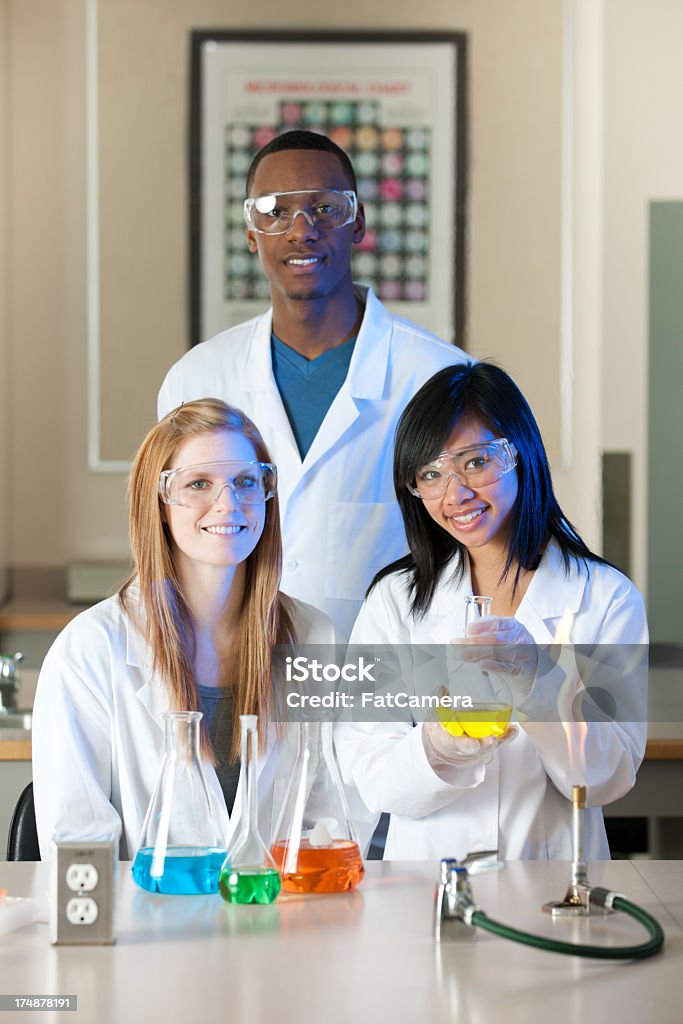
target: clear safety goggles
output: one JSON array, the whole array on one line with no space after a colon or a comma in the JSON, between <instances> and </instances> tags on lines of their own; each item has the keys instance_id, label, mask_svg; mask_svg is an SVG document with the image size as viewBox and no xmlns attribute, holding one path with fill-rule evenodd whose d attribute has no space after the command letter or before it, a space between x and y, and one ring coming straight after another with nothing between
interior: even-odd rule
<instances>
[{"instance_id":1,"label":"clear safety goggles","mask_svg":"<svg viewBox=\"0 0 683 1024\"><path fill-rule=\"evenodd\" d=\"M275 193L246 199L244 203L244 218L249 229L257 232L271 235L284 234L291 229L298 215L303 215L311 227L321 231L336 229L351 223L356 219L358 211L358 201L354 190L307 190Z\"/></svg>"},{"instance_id":2,"label":"clear safety goggles","mask_svg":"<svg viewBox=\"0 0 683 1024\"><path fill-rule=\"evenodd\" d=\"M273 497L277 489L277 471L275 465L257 462L222 461L163 471L159 480L159 492L164 503L190 508L208 508L217 502L227 486L235 501L241 505L260 504Z\"/></svg>"},{"instance_id":3,"label":"clear safety goggles","mask_svg":"<svg viewBox=\"0 0 683 1024\"><path fill-rule=\"evenodd\" d=\"M458 479L466 488L477 489L489 486L514 469L518 461L517 449L504 437L481 444L442 452L433 460L417 470L414 484L407 485L411 493L424 500L430 500L442 497L446 492L451 478Z\"/></svg>"}]
</instances>

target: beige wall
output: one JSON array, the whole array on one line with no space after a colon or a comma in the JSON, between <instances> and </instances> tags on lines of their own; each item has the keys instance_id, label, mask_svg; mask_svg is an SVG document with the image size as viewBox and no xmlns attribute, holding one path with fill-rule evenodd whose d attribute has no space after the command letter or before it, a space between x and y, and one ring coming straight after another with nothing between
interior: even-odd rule
<instances>
[{"instance_id":1,"label":"beige wall","mask_svg":"<svg viewBox=\"0 0 683 1024\"><path fill-rule=\"evenodd\" d=\"M12 413L22 424L12 451L18 483L13 509L13 561L27 565L59 565L73 558L124 557L126 550L123 477L88 472L86 457L86 334L84 61L86 12L80 0L10 0L12 107L9 158L13 187L11 225L13 276L10 309L10 331L14 356ZM468 295L469 336L473 352L494 355L516 375L537 410L552 453L558 452L559 232L561 0L435 0L419 7L405 1L388 9L354 1L325 14L325 27L461 29L470 33L470 177ZM116 360L108 367L116 393L114 431L120 430L129 451L153 416L154 392L165 368L184 350L185 336L186 185L184 180L188 26L274 26L285 21L274 4L232 3L229 21L219 0L99 0L103 327L121 346L132 339L138 356L116 377ZM287 11L287 27L320 25L319 5L301 0ZM143 239L136 231L136 216L144 206L155 228ZM35 480L40 480L37 499L25 501ZM155 119L146 116L149 97L155 99ZM140 394L138 382L148 371L150 382ZM126 192L131 180L137 182L137 199ZM144 133L161 133L146 146ZM138 421L133 437L126 433L132 420ZM159 60L158 53L173 55L170 63Z\"/></svg>"},{"instance_id":2,"label":"beige wall","mask_svg":"<svg viewBox=\"0 0 683 1024\"><path fill-rule=\"evenodd\" d=\"M186 160L188 31L191 27L257 25L268 20L254 15L254 4L232 4L228 24L223 3L216 0L153 0L141 6L136 0L99 1L101 250L102 458L125 459L149 424L150 400L170 362L182 354L187 344L187 193ZM324 17L325 27L462 29L470 35L471 168L469 238L469 337L474 351L496 356L516 371L534 400L545 396L548 377L556 374L558 341L561 0L492 0L476 3L434 0L418 8L407 1L388 8L354 2ZM301 0L288 11L287 27L321 25L318 4ZM558 448L557 408L548 406L546 428L551 449Z\"/></svg>"},{"instance_id":3,"label":"beige wall","mask_svg":"<svg viewBox=\"0 0 683 1024\"><path fill-rule=\"evenodd\" d=\"M12 562L19 565L60 566L74 558L126 556L124 479L88 473L86 455L86 356L84 40L84 4L79 0L9 0L7 28L10 88L7 172L11 187L8 217L10 288L8 299L8 334L11 346L10 415L12 426Z\"/></svg>"},{"instance_id":4,"label":"beige wall","mask_svg":"<svg viewBox=\"0 0 683 1024\"><path fill-rule=\"evenodd\" d=\"M633 451L634 565L637 579L645 586L647 542L647 392L649 203L653 200L683 199L683 61L683 4L678 0L605 0L605 15L604 254L604 322L602 431L606 448Z\"/></svg>"},{"instance_id":5,"label":"beige wall","mask_svg":"<svg viewBox=\"0 0 683 1024\"><path fill-rule=\"evenodd\" d=\"M548 443L561 502L592 545L600 546L599 452L603 447L635 451L635 576L642 587L645 573L645 388L647 313L647 200L681 196L683 152L676 102L683 90L678 44L683 35L683 10L678 0L436 0L418 6L403 0L388 8L353 1L325 13L325 27L463 30L469 33L470 175L468 225L468 341L475 354L491 354L512 371L531 400ZM87 470L87 335L85 63L86 10L83 0L5 0L8 92L3 174L11 197L6 209L8 286L7 333L11 350L9 419L12 433L12 562L25 565L60 565L76 558L125 557L124 476ZM187 29L191 27L315 27L321 25L318 5L306 0L290 5L285 18L274 2L235 0L228 9L221 0L99 0L101 250L102 322L108 383L116 399L108 405L105 436L120 436L128 453L153 417L156 386L186 344L186 205ZM571 463L561 462L560 390L562 83L563 46L571 59L574 112L571 193L573 204L573 330ZM572 57L561 19L567 9L576 48ZM119 357L126 345L134 345L135 363Z\"/></svg>"},{"instance_id":6,"label":"beige wall","mask_svg":"<svg viewBox=\"0 0 683 1024\"><path fill-rule=\"evenodd\" d=\"M561 376L560 399L565 405L565 435L563 439L563 459L552 458L555 486L562 508L593 550L601 551L601 445L600 426L601 389L602 213L602 79L603 33L601 0L574 0L565 4L565 122L563 126L564 175L563 180L563 273L566 291L563 314L566 352ZM550 379L545 399L546 403L557 400Z\"/></svg>"},{"instance_id":7,"label":"beige wall","mask_svg":"<svg viewBox=\"0 0 683 1024\"><path fill-rule=\"evenodd\" d=\"M9 494L2 484L8 477L10 416L7 401L9 390L9 371L7 325L7 232L6 219L7 197L6 159L7 149L7 123L6 118L8 99L6 4L4 0L0 0L0 601L5 597L10 544L9 526L10 506Z\"/></svg>"}]
</instances>

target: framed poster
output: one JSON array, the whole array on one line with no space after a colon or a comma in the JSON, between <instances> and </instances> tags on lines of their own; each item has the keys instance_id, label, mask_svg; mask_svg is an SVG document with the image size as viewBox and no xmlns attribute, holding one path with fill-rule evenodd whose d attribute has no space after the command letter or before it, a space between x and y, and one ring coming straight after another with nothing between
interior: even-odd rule
<instances>
[{"instance_id":1,"label":"framed poster","mask_svg":"<svg viewBox=\"0 0 683 1024\"><path fill-rule=\"evenodd\" d=\"M196 343L263 311L269 305L269 290L255 254L247 250L243 214L246 175L254 154L276 135L300 127L330 136L350 157L358 178L358 197L365 210L367 231L353 258L353 279L371 287L392 312L410 318L443 338L465 347L464 296L465 264L466 156L465 35L457 33L278 33L199 31L192 33L190 148L190 342Z\"/></svg>"}]
</instances>

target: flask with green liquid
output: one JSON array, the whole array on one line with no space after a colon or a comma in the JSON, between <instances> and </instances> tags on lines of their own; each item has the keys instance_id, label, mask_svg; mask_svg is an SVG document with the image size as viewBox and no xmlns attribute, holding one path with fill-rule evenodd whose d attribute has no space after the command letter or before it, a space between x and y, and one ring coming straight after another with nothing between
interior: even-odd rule
<instances>
[{"instance_id":1,"label":"flask with green liquid","mask_svg":"<svg viewBox=\"0 0 683 1024\"><path fill-rule=\"evenodd\" d=\"M277 898L281 887L280 875L274 861L260 836L258 825L258 746L257 715L241 715L241 775L239 785L241 792L241 814L238 833L228 845L227 854L219 876L219 892L226 902L236 904L270 904Z\"/></svg>"}]
</instances>

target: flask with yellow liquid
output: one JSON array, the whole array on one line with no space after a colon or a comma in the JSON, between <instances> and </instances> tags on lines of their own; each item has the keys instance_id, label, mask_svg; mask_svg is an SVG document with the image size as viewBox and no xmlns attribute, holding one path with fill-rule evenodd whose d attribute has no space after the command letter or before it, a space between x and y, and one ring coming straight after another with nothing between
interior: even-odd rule
<instances>
[{"instance_id":1,"label":"flask with yellow liquid","mask_svg":"<svg viewBox=\"0 0 683 1024\"><path fill-rule=\"evenodd\" d=\"M475 704L470 708L437 708L437 717L443 729L452 735L457 736L465 735L474 738L481 739L491 736L502 736L510 722L512 709L510 704L493 702L489 704Z\"/></svg>"},{"instance_id":2,"label":"flask with yellow liquid","mask_svg":"<svg viewBox=\"0 0 683 1024\"><path fill-rule=\"evenodd\" d=\"M437 718L444 730L454 736L466 736L478 739L502 736L510 722L512 711L508 688L502 678L492 679L488 672L482 672L481 685L474 696L473 705L469 707L448 708L442 707L437 708ZM475 621L491 614L492 598L488 596L468 595L465 599L465 628Z\"/></svg>"}]
</instances>

